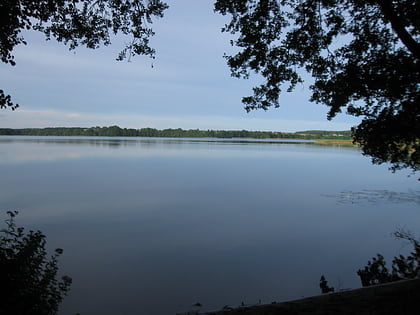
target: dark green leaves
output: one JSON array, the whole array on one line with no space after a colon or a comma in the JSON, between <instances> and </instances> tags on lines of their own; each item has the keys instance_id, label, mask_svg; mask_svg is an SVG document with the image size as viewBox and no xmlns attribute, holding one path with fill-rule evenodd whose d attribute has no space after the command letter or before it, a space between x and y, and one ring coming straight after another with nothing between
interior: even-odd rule
<instances>
[{"instance_id":1,"label":"dark green leaves","mask_svg":"<svg viewBox=\"0 0 420 315\"><path fill-rule=\"evenodd\" d=\"M413 246L413 250L408 256L400 255L393 258L392 265L392 271L390 272L386 266L385 258L379 254L370 261L368 263L363 269L358 270L357 274L359 275L363 286L368 286L386 283L406 279L412 279L420 277L420 242L416 239L408 232L400 230L394 233L394 236L399 239L407 241Z\"/></svg>"},{"instance_id":2,"label":"dark green leaves","mask_svg":"<svg viewBox=\"0 0 420 315\"><path fill-rule=\"evenodd\" d=\"M95 49L103 45L110 45L112 35L120 34L130 37L129 43L124 47L116 58L119 60L128 59L136 55L146 55L154 59L155 51L149 44L149 38L155 34L150 26L155 18L160 18L168 7L165 3L159 0L112 0L108 1L102 0L62 0L58 1L46 0L1 0L0 5L0 57L2 62L14 66L16 62L12 53L15 46L26 43L21 33L22 30L36 30L44 33L47 40L54 39L69 46L69 49L74 49L79 46ZM9 96L5 96L1 90L0 99L0 109L9 107L15 109L18 105L12 103Z\"/></svg>"},{"instance_id":3,"label":"dark green leaves","mask_svg":"<svg viewBox=\"0 0 420 315\"><path fill-rule=\"evenodd\" d=\"M11 96L9 95L4 94L4 91L0 89L0 109L4 109L8 107L13 110L14 110L19 106L18 104L14 104L11 100Z\"/></svg>"},{"instance_id":4,"label":"dark green leaves","mask_svg":"<svg viewBox=\"0 0 420 315\"><path fill-rule=\"evenodd\" d=\"M153 23L153 19L162 17L164 10L169 6L158 0L139 0L127 1L115 0L107 1L101 0L97 1L91 0L70 0L52 1L48 0L32 1L8 1L1 1L0 11L3 18L0 23L0 54L3 62L14 64L11 52L16 45L25 43L23 37L18 35L24 29L32 29L43 32L48 40L52 38L67 44L71 50L80 45L94 49L102 45L109 45L111 41L111 35L122 34L131 36L133 42L127 45L132 55L143 54L153 57L154 51L148 44L148 37L155 35L149 25Z\"/></svg>"},{"instance_id":5,"label":"dark green leaves","mask_svg":"<svg viewBox=\"0 0 420 315\"><path fill-rule=\"evenodd\" d=\"M17 211L7 211L9 217L6 221L6 229L0 230L0 282L2 286L2 301L7 301L0 303L0 314L23 314L46 315L57 314L59 305L63 298L69 290L72 281L70 277L64 275L60 280L56 280L58 271L57 260L62 253L62 249L56 249L55 254L48 259L46 248L46 237L39 231L29 231L27 234L22 227L17 227L15 223L15 218L18 213Z\"/></svg>"},{"instance_id":6,"label":"dark green leaves","mask_svg":"<svg viewBox=\"0 0 420 315\"><path fill-rule=\"evenodd\" d=\"M363 123L355 129L355 141L361 144L365 154L371 155L376 163L392 162L394 168L409 167L415 171L419 169L418 146L420 118L420 60L418 53L420 42L420 7L416 1L404 0L397 1L325 0L286 0L282 1L268 0L263 1L245 0L217 0L214 9L224 15L228 14L232 16L231 22L224 27L223 31L237 34L237 38L231 42L241 49L236 55L226 57L233 76L248 78L252 72L260 74L265 80L263 84L253 89L254 95L242 98L247 111L261 108L265 110L271 106L278 107L280 93L285 84L289 92L302 80L299 74L306 70L313 78L311 101L324 104L330 107L328 119L332 119L338 113L344 111L350 115L363 117Z\"/></svg>"}]
</instances>

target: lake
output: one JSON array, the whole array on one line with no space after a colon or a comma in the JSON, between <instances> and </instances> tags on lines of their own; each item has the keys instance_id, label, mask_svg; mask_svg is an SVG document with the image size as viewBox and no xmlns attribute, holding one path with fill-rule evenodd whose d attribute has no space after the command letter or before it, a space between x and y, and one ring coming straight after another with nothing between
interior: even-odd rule
<instances>
[{"instance_id":1,"label":"lake","mask_svg":"<svg viewBox=\"0 0 420 315\"><path fill-rule=\"evenodd\" d=\"M227 305L233 306L289 300L320 294L319 281L322 274L337 289L361 287L356 271L377 253L382 253L390 264L393 255L406 254L412 248L390 236L396 229L403 228L420 235L420 193L418 175L408 177L408 172L391 173L386 165L374 166L357 148L320 146L309 143L286 143L278 141L259 141L198 139L39 137L4 137L0 139L0 196L3 219L7 210L18 210L17 223L29 229L39 229L47 235L48 249L63 248L64 252L59 261L60 271L74 278L70 293L64 300L59 314L143 314L150 315L173 314L194 309L215 310ZM202 304L202 308L191 306L198 302Z\"/></svg>"}]
</instances>

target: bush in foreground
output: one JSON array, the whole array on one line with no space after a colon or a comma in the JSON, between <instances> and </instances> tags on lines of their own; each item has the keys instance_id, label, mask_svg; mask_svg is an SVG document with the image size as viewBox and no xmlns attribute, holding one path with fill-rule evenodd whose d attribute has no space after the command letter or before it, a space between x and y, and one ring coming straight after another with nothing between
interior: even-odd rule
<instances>
[{"instance_id":1,"label":"bush in foreground","mask_svg":"<svg viewBox=\"0 0 420 315\"><path fill-rule=\"evenodd\" d=\"M405 240L411 243L413 250L408 256L400 255L394 258L392 262L392 271L390 272L386 266L386 263L383 256L379 254L370 261L368 263L364 268L357 271L363 286L368 286L386 283L406 279L420 278L420 241L414 238L409 232L403 231L398 231L393 234L398 239Z\"/></svg>"},{"instance_id":2,"label":"bush in foreground","mask_svg":"<svg viewBox=\"0 0 420 315\"><path fill-rule=\"evenodd\" d=\"M23 227L17 227L14 219L18 212L16 211L7 211L8 219L5 220L7 227L0 231L0 282L2 286L2 293L0 307L0 314L20 314L24 315L29 314L39 315L50 314L57 314L60 303L69 290L72 280L69 276L63 276L61 280L57 280L58 265L58 258L62 253L63 249L56 249L54 254L48 259L45 247L46 243L46 236L40 231L30 231L26 234Z\"/></svg>"}]
</instances>

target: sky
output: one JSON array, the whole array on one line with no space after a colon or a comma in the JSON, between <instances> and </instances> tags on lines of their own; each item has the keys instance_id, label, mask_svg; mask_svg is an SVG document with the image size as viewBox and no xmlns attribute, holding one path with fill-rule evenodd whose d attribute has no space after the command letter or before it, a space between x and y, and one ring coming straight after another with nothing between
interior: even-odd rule
<instances>
[{"instance_id":1,"label":"sky","mask_svg":"<svg viewBox=\"0 0 420 315\"><path fill-rule=\"evenodd\" d=\"M291 132L306 130L347 130L359 123L358 119L342 113L331 121L326 120L328 109L325 105L310 102L309 81L297 86L294 92L282 94L280 100L281 108L246 112L240 98L252 94L252 87L258 85L260 78L254 75L248 80L233 78L223 56L235 52L235 48L230 45L231 35L221 33L221 29L229 19L213 12L213 0L170 0L164 18L155 20L152 26L156 33L150 43L156 50L156 58L153 60L146 56L136 56L129 61L115 61L118 54L129 38L116 37L112 45L93 50L80 47L71 51L63 44L52 40L47 42L40 32L23 32L28 45L16 46L13 52L17 65L13 67L5 64L0 64L0 88L12 96L12 100L21 105L16 111L0 110L0 128L83 127L116 125L127 128L150 128L217 129L234 130L238 129Z\"/></svg>"}]
</instances>

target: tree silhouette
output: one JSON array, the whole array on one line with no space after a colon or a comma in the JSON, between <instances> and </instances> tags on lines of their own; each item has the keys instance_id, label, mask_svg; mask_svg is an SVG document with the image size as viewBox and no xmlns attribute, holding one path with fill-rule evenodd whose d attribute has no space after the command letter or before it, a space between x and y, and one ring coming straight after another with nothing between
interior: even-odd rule
<instances>
[{"instance_id":1,"label":"tree silhouette","mask_svg":"<svg viewBox=\"0 0 420 315\"><path fill-rule=\"evenodd\" d=\"M15 46L26 43L22 34L22 30L34 30L44 33L48 41L52 38L69 46L69 49L74 49L80 45L90 48L95 49L103 45L111 45L111 36L118 34L129 35L131 39L118 55L117 60L121 60L136 55L147 55L153 58L156 52L149 44L149 38L155 34L150 26L154 18L163 17L163 12L168 6L160 0L139 0L131 1L109 0L61 0L57 1L49 0L1 0L0 5L0 57L2 62L13 66L16 64L12 52ZM7 108L16 109L19 105L12 102L10 95L6 95L4 91L0 89L0 109Z\"/></svg>"},{"instance_id":2,"label":"tree silhouette","mask_svg":"<svg viewBox=\"0 0 420 315\"><path fill-rule=\"evenodd\" d=\"M368 286L386 283L391 281L392 279L391 275L390 275L386 266L386 263L383 256L377 253L377 257L372 257L372 261L368 261L368 264L364 268L356 271L360 278L363 286Z\"/></svg>"},{"instance_id":3,"label":"tree silhouette","mask_svg":"<svg viewBox=\"0 0 420 315\"><path fill-rule=\"evenodd\" d=\"M327 280L325 278L323 274L320 279L320 283L319 285L321 289L321 292L324 293L334 292L334 288L333 287L329 287L328 284Z\"/></svg>"},{"instance_id":4,"label":"tree silhouette","mask_svg":"<svg viewBox=\"0 0 420 315\"><path fill-rule=\"evenodd\" d=\"M280 105L279 97L283 88L290 92L302 81L302 72L308 72L313 78L311 101L324 104L330 108L327 118L331 119L341 112L362 118L362 122L352 130L354 142L360 144L364 154L372 157L372 162L378 164L390 162L393 170L410 167L414 172L420 170L420 9L417 1L406 0L216 0L214 10L224 15L230 14L233 18L222 31L240 35L230 42L241 50L234 56L225 56L234 77L249 78L252 72L261 74L265 82L253 89L253 95L242 98L246 111L260 108L265 110ZM12 49L17 45L26 43L21 33L25 28L43 32L48 40L52 38L69 45L70 50L80 45L93 49L111 43L111 34L131 35L132 41L124 47L116 59L121 60L136 55L147 55L153 58L155 51L149 45L149 38L155 34L150 26L154 18L161 17L168 6L160 0L105 1L101 0L20 0L2 0L0 4L0 55L2 62L15 65ZM15 108L19 105L12 102L10 95L0 89L0 108Z\"/></svg>"},{"instance_id":5,"label":"tree silhouette","mask_svg":"<svg viewBox=\"0 0 420 315\"><path fill-rule=\"evenodd\" d=\"M362 286L368 286L406 279L420 278L420 242L412 236L409 232L403 231L398 231L393 234L396 238L410 242L413 247L411 254L406 257L402 255L394 257L392 264L392 272L390 272L386 266L386 263L383 256L379 254L370 261L368 263L364 268L357 271L362 283Z\"/></svg>"},{"instance_id":6,"label":"tree silhouette","mask_svg":"<svg viewBox=\"0 0 420 315\"><path fill-rule=\"evenodd\" d=\"M353 129L353 139L362 146L364 154L372 156L374 163L392 162L392 170L407 167L417 172L420 168L420 9L418 1L406 0L337 0L333 1L319 0L217 0L214 9L224 15L231 15L231 20L222 31L239 35L231 42L241 50L235 55L225 57L234 77L249 78L252 72L259 73L265 80L261 85L253 89L253 95L242 98L246 111L280 106L279 97L283 88L290 92L302 81L302 72L308 72L313 78L311 101L329 106L328 119L332 119L340 112L363 118L362 123Z\"/></svg>"},{"instance_id":7,"label":"tree silhouette","mask_svg":"<svg viewBox=\"0 0 420 315\"><path fill-rule=\"evenodd\" d=\"M0 281L2 288L0 308L0 314L50 315L58 312L59 305L63 298L69 290L72 281L70 277L64 275L59 282L57 276L58 269L57 260L64 250L56 248L54 256L47 260L47 252L45 248L46 242L45 236L40 231L25 233L23 227L16 227L14 219L18 212L8 211L7 228L0 231Z\"/></svg>"}]
</instances>

